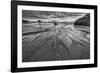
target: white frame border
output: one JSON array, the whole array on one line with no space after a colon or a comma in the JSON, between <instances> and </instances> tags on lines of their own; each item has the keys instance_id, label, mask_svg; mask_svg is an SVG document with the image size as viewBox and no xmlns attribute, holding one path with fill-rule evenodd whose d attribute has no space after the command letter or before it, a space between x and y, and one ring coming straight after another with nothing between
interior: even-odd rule
<instances>
[{"instance_id":1,"label":"white frame border","mask_svg":"<svg viewBox=\"0 0 100 73\"><path fill-rule=\"evenodd\" d=\"M17 60L18 64L17 62L18 66L17 64L18 68L36 67L50 66L54 66L67 65L72 65L87 64L94 64L94 10L92 9L85 9L71 8L63 8L53 7L49 7L35 6L28 6L18 5L17 9L18 7L18 13L17 11L18 19L17 17L18 23L17 25L18 29L17 27L17 32L18 36L17 34L18 40L17 39L18 43L16 44L18 44L17 53ZM26 62L22 63L22 10L39 10L43 11L41 10L46 11L58 11L62 12L60 11L65 12L80 12L84 13L82 12L89 13L90 13L90 25L91 23L90 27L91 25L90 30L90 35L91 33L90 38L90 42L91 40L90 45L90 59L84 60L75 60L61 61L55 61L41 62Z\"/></svg>"}]
</instances>

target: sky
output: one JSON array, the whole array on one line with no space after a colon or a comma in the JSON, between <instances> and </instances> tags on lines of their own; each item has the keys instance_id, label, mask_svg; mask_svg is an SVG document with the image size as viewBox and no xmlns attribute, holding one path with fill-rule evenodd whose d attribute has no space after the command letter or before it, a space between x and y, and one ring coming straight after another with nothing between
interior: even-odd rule
<instances>
[{"instance_id":1,"label":"sky","mask_svg":"<svg viewBox=\"0 0 100 73\"><path fill-rule=\"evenodd\" d=\"M76 12L78 13L74 12L60 12L46 11L40 11L26 10L22 10L22 18L23 20L34 21L40 20L44 22L50 22L54 21L59 22L73 22L87 14L88 13L80 13Z\"/></svg>"}]
</instances>

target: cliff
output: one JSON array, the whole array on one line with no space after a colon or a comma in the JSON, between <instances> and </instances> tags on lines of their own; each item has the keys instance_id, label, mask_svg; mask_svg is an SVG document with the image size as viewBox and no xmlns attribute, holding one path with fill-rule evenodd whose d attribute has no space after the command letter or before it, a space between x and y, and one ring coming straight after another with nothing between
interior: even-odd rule
<instances>
[{"instance_id":1,"label":"cliff","mask_svg":"<svg viewBox=\"0 0 100 73\"><path fill-rule=\"evenodd\" d=\"M89 13L87 14L83 17L77 20L74 24L76 25L89 26L90 26L90 14Z\"/></svg>"}]
</instances>

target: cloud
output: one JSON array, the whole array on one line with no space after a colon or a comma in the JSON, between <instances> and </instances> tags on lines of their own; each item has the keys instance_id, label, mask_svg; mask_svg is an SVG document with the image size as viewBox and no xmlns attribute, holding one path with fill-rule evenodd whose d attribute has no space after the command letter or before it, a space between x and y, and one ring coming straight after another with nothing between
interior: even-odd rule
<instances>
[{"instance_id":1,"label":"cloud","mask_svg":"<svg viewBox=\"0 0 100 73\"><path fill-rule=\"evenodd\" d=\"M46 11L37 11L27 10L23 10L22 12L22 16L24 20L25 18L28 19L30 18L31 19L34 21L34 20L38 20L39 19L45 21L60 21L58 22L63 21L69 21L69 17L70 19L71 20L72 20L76 18L76 19L80 17L81 17L87 13L80 13L76 12L78 13L72 12L60 12Z\"/></svg>"}]
</instances>

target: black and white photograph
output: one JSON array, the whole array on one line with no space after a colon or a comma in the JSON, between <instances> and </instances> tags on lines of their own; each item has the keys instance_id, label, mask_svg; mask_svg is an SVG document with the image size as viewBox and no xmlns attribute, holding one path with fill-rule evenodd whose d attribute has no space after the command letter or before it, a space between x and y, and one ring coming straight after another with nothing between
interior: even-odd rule
<instances>
[{"instance_id":1,"label":"black and white photograph","mask_svg":"<svg viewBox=\"0 0 100 73\"><path fill-rule=\"evenodd\" d=\"M90 13L71 12L60 12L42 11L26 10L22 10L22 61L25 62L30 62L47 61L51 61L68 60L75 60L86 59L90 59Z\"/></svg>"},{"instance_id":2,"label":"black and white photograph","mask_svg":"<svg viewBox=\"0 0 100 73\"><path fill-rule=\"evenodd\" d=\"M97 67L97 37L96 39L97 35L96 29L97 27L97 20L96 22L97 16L96 12L97 10L96 6L88 5L67 4L52 3L34 2L33 2L15 1L13 2L12 3L12 63L11 61L12 67L12 72L29 71L47 70L64 69L80 68L93 67Z\"/></svg>"}]
</instances>

